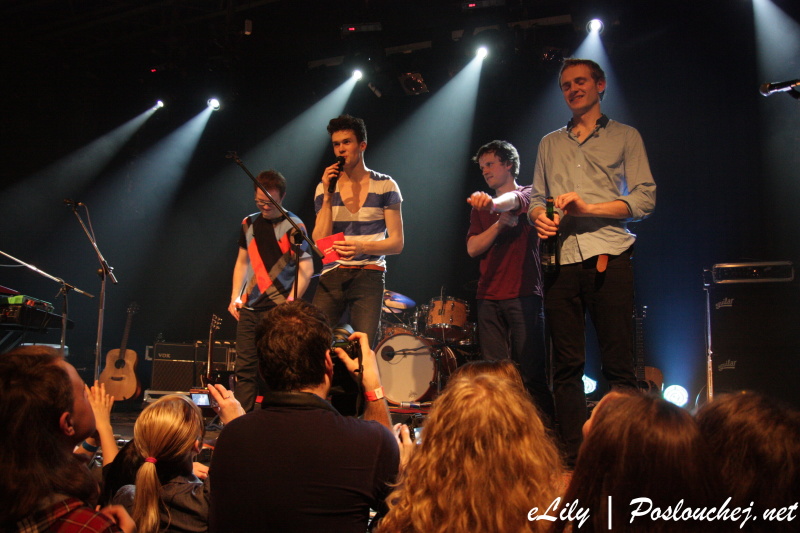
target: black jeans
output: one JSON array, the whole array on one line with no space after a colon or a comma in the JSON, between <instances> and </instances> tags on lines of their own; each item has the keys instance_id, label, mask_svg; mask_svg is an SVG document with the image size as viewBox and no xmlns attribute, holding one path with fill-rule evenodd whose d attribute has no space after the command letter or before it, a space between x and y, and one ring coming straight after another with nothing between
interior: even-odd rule
<instances>
[{"instance_id":1,"label":"black jeans","mask_svg":"<svg viewBox=\"0 0 800 533\"><path fill-rule=\"evenodd\" d=\"M605 272L597 272L595 258L580 263L561 265L557 273L545 277L545 310L553 345L553 388L557 420L567 462L573 465L582 441L582 427L587 418L587 408L582 378L585 364L585 315L588 311L596 330L600 351L603 376L613 388L635 388L637 384L633 364L633 317L634 294L631 254L630 250L618 256L610 256Z\"/></svg>"},{"instance_id":2,"label":"black jeans","mask_svg":"<svg viewBox=\"0 0 800 533\"><path fill-rule=\"evenodd\" d=\"M482 355L487 360L497 360L511 358L518 366L526 387L544 416L545 425L552 426L554 415L553 397L547 382L546 365L546 351L544 335L544 318L542 300L538 295L504 300L477 300L478 331Z\"/></svg>"},{"instance_id":3,"label":"black jeans","mask_svg":"<svg viewBox=\"0 0 800 533\"><path fill-rule=\"evenodd\" d=\"M265 384L259 373L259 364L255 336L256 326L268 311L253 311L241 308L236 335L236 347L237 353L235 365L236 385L234 394L246 412L252 410L257 394L266 390Z\"/></svg>"}]
</instances>

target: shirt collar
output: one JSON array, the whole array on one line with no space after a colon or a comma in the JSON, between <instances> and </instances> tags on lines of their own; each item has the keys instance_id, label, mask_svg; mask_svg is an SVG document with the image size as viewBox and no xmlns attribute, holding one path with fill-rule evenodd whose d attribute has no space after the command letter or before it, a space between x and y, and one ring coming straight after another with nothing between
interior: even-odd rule
<instances>
[{"instance_id":1,"label":"shirt collar","mask_svg":"<svg viewBox=\"0 0 800 533\"><path fill-rule=\"evenodd\" d=\"M307 409L323 409L331 411L338 414L338 411L330 403L313 393L301 392L280 392L272 391L264 394L262 402L262 408L277 407L293 407Z\"/></svg>"},{"instance_id":2,"label":"shirt collar","mask_svg":"<svg viewBox=\"0 0 800 533\"><path fill-rule=\"evenodd\" d=\"M601 117L598 118L595 125L595 130L606 127L610 120L605 114L601 114ZM568 132L573 128L574 124L574 118L570 118L566 126Z\"/></svg>"}]
</instances>

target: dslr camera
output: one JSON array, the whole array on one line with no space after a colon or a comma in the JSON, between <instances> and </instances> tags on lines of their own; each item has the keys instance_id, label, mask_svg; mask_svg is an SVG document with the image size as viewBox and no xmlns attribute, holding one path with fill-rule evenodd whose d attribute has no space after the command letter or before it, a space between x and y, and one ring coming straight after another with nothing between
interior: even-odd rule
<instances>
[{"instance_id":1,"label":"dslr camera","mask_svg":"<svg viewBox=\"0 0 800 533\"><path fill-rule=\"evenodd\" d=\"M333 340L330 349L341 348L353 359L360 359L361 355L360 343L357 339L350 341L349 338L354 332L353 328L348 324L339 324L333 331Z\"/></svg>"}]
</instances>

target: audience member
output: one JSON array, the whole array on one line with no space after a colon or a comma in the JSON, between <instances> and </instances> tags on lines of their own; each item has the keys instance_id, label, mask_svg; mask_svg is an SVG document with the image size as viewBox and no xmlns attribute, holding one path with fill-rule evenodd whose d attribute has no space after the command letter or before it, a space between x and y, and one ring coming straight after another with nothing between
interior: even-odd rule
<instances>
[{"instance_id":1,"label":"audience member","mask_svg":"<svg viewBox=\"0 0 800 533\"><path fill-rule=\"evenodd\" d=\"M93 458L99 448L102 452L102 466L112 463L119 450L113 431L110 416L115 398L106 392L104 384L96 381L92 387L83 385L94 415L96 424L96 432L85 440L76 448L75 452Z\"/></svg>"},{"instance_id":2,"label":"audience member","mask_svg":"<svg viewBox=\"0 0 800 533\"><path fill-rule=\"evenodd\" d=\"M709 442L713 460L722 477L725 497L731 496L730 507L747 507L753 505L753 514L758 519L749 521L742 531L767 531L772 532L797 531L799 518L797 507L800 496L800 414L786 406L757 392L745 391L737 393L719 396L699 410L696 417L701 432ZM764 511L777 513L791 505L795 506L793 521L775 519L775 514L765 520ZM784 517L789 515L784 511Z\"/></svg>"},{"instance_id":3,"label":"audience member","mask_svg":"<svg viewBox=\"0 0 800 533\"><path fill-rule=\"evenodd\" d=\"M354 333L349 339L358 341L362 367L341 348L336 348L335 353L354 377L361 377L367 401L365 420L342 416L326 401L334 374L331 353L332 333L325 316L319 309L303 301L294 301L270 309L262 321L258 344L260 371L270 390L264 397L261 410L255 410L226 424L218 439L209 474L212 484L210 526L212 532L280 531L284 533L313 531L362 533L366 530L370 508L379 509L398 470L399 454L396 438L390 430L389 413L383 394L375 356L364 333Z\"/></svg>"},{"instance_id":4,"label":"audience member","mask_svg":"<svg viewBox=\"0 0 800 533\"><path fill-rule=\"evenodd\" d=\"M116 494L113 501L123 505L130 511L141 533L201 531L207 531L209 496L207 483L200 480L193 473L193 458L200 451L204 432L204 424L201 411L190 399L181 395L170 395L160 398L142 411L134 426L134 446L142 462L138 469L135 485L124 485Z\"/></svg>"},{"instance_id":5,"label":"audience member","mask_svg":"<svg viewBox=\"0 0 800 533\"><path fill-rule=\"evenodd\" d=\"M475 377L481 375L492 375L503 378L525 390L525 385L519 370L515 362L510 359L500 359L498 360L482 360L472 361L458 367L450 376L451 381L457 378L464 377Z\"/></svg>"},{"instance_id":6,"label":"audience member","mask_svg":"<svg viewBox=\"0 0 800 533\"><path fill-rule=\"evenodd\" d=\"M551 526L545 521L528 521L528 512L533 507L544 509L556 498L562 470L558 452L528 394L507 378L489 375L459 377L452 380L434 403L425 425L421 442L400 475L396 487L387 500L390 510L378 525L380 533L457 533L461 532L502 533L545 531Z\"/></svg>"},{"instance_id":7,"label":"audience member","mask_svg":"<svg viewBox=\"0 0 800 533\"><path fill-rule=\"evenodd\" d=\"M596 406L580 450L570 484L561 504L565 508L575 501L577 506L589 510L585 522L558 520L554 523L554 532L575 530L593 532L608 531L608 507L612 509L612 523L615 531L658 533L663 532L715 531L719 528L733 529L731 522L695 520L677 520L651 516L633 516L637 506L632 503L636 498L648 498L654 509L676 508L680 501L683 508L718 508L723 502L717 477L710 465L709 451L696 423L687 411L658 397L631 392L610 394ZM641 511L649 506L643 502Z\"/></svg>"},{"instance_id":8,"label":"audience member","mask_svg":"<svg viewBox=\"0 0 800 533\"><path fill-rule=\"evenodd\" d=\"M47 346L28 346L13 350L0 357L0 416L4 426L0 438L0 530L33 532L40 531L88 531L106 533L135 531L135 525L126 511L117 505L95 511L93 505L98 496L99 489L84 462L73 455L73 448L95 432L95 419L83 382L72 365L65 361L61 352Z\"/></svg>"}]
</instances>

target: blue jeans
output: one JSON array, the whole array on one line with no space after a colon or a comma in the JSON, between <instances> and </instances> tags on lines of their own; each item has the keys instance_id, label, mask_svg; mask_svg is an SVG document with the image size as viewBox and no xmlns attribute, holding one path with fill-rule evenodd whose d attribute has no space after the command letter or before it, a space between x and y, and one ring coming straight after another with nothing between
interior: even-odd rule
<instances>
[{"instance_id":1,"label":"blue jeans","mask_svg":"<svg viewBox=\"0 0 800 533\"><path fill-rule=\"evenodd\" d=\"M336 268L320 277L319 285L314 296L313 303L325 313L332 328L340 324L346 311L349 311L349 317L344 317L356 332L362 332L368 335L370 347L375 346L383 301L385 271L362 269Z\"/></svg>"},{"instance_id":2,"label":"blue jeans","mask_svg":"<svg viewBox=\"0 0 800 533\"><path fill-rule=\"evenodd\" d=\"M235 365L236 385L234 394L246 412L252 410L257 394L266 390L265 384L259 373L259 362L256 345L255 333L257 325L268 311L253 311L241 308L236 335L236 348L237 352Z\"/></svg>"},{"instance_id":3,"label":"blue jeans","mask_svg":"<svg viewBox=\"0 0 800 533\"><path fill-rule=\"evenodd\" d=\"M587 407L582 379L585 363L585 313L589 313L596 330L600 351L603 375L612 388L637 388L633 359L633 315L634 293L631 250L618 256L610 256L606 271L601 273L596 270L596 257L579 263L560 266L556 274L545 277L545 311L553 342L553 387L557 417L567 462L574 462L582 440L582 427L587 418Z\"/></svg>"},{"instance_id":4,"label":"blue jeans","mask_svg":"<svg viewBox=\"0 0 800 533\"><path fill-rule=\"evenodd\" d=\"M512 359L519 369L526 387L543 415L543 421L550 427L554 419L554 410L553 397L547 382L546 363L547 358L544 333L544 315L541 297L533 295L506 300L477 300L478 334L483 357L489 360Z\"/></svg>"}]
</instances>

